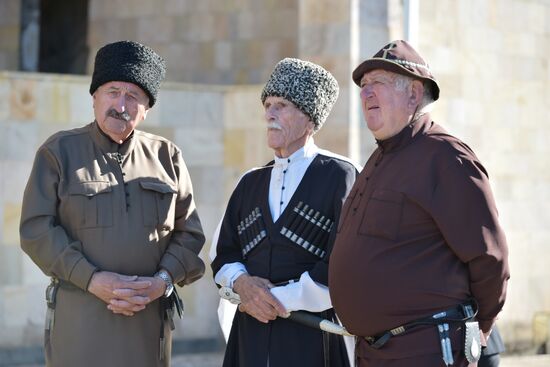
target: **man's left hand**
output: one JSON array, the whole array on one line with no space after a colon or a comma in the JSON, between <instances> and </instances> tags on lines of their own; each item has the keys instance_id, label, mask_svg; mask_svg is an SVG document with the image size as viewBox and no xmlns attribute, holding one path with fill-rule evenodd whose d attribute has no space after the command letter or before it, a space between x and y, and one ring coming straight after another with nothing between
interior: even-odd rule
<instances>
[{"instance_id":1,"label":"man's left hand","mask_svg":"<svg viewBox=\"0 0 550 367\"><path fill-rule=\"evenodd\" d=\"M139 300L144 306L163 296L166 288L165 282L161 279L157 277L139 277L137 281L147 281L151 283L149 287L137 290L133 289L123 288L114 290L113 293L117 298L110 301L109 309L115 313L126 314L126 311L134 304L136 300ZM145 302L141 301L145 300Z\"/></svg>"}]
</instances>

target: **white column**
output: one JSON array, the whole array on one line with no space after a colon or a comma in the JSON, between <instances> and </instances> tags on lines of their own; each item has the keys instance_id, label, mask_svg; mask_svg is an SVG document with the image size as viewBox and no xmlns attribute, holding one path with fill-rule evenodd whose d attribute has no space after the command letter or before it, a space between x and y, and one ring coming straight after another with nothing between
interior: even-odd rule
<instances>
[{"instance_id":1,"label":"white column","mask_svg":"<svg viewBox=\"0 0 550 367\"><path fill-rule=\"evenodd\" d=\"M419 0L404 0L404 23L405 39L414 47L418 47L418 43L419 41L418 37L419 33Z\"/></svg>"},{"instance_id":2,"label":"white column","mask_svg":"<svg viewBox=\"0 0 550 367\"><path fill-rule=\"evenodd\" d=\"M361 149L360 110L359 99L357 95L358 91L357 87L353 82L348 84L349 96L349 124L348 147L348 153L350 158L354 161L360 164L362 163L361 154ZM350 0L350 47L349 70L353 71L360 61L360 43L359 0Z\"/></svg>"},{"instance_id":3,"label":"white column","mask_svg":"<svg viewBox=\"0 0 550 367\"><path fill-rule=\"evenodd\" d=\"M20 47L20 68L24 71L38 71L39 61L40 29L40 4L39 0L23 0L21 7L21 24Z\"/></svg>"}]
</instances>

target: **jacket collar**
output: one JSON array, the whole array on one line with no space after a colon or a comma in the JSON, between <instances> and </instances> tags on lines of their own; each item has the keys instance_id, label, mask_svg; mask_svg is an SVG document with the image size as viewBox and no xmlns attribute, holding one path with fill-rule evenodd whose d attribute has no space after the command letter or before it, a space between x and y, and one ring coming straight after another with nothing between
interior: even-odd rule
<instances>
[{"instance_id":1,"label":"jacket collar","mask_svg":"<svg viewBox=\"0 0 550 367\"><path fill-rule=\"evenodd\" d=\"M121 144L115 142L106 134L101 130L96 120L91 125L92 138L97 145L106 153L119 153L125 155L132 151L135 145L135 131L133 131L127 139Z\"/></svg>"},{"instance_id":2,"label":"jacket collar","mask_svg":"<svg viewBox=\"0 0 550 367\"><path fill-rule=\"evenodd\" d=\"M376 140L376 142L383 153L389 153L403 148L415 140L420 136L424 135L431 125L431 119L430 115L426 113L421 116L407 125L397 134L389 138L382 140Z\"/></svg>"}]
</instances>

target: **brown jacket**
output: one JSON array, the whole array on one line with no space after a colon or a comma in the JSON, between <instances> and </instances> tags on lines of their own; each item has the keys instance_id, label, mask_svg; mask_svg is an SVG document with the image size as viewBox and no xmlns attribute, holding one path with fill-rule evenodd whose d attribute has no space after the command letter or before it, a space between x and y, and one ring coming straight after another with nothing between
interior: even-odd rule
<instances>
[{"instance_id":1,"label":"brown jacket","mask_svg":"<svg viewBox=\"0 0 550 367\"><path fill-rule=\"evenodd\" d=\"M95 122L84 127L55 134L39 148L24 195L20 231L22 248L45 274L67 282L69 286L61 287L57 295L54 327L46 336L45 347L48 366L169 366L169 349L161 362L159 356L159 343L161 324L159 301L153 302L144 310L131 317L112 314L104 303L86 290L93 273L98 270L115 272L130 275L151 276L160 268L166 269L180 285L191 283L201 277L204 271L204 265L198 254L204 242L204 237L193 199L191 181L179 149L166 139L137 130L120 146L104 135Z\"/></svg>"},{"instance_id":2,"label":"brown jacket","mask_svg":"<svg viewBox=\"0 0 550 367\"><path fill-rule=\"evenodd\" d=\"M504 303L509 275L506 239L498 220L498 214L486 171L470 148L424 116L412 126L407 126L397 135L381 142L357 180L343 208L337 236L330 262L329 284L332 301L338 315L349 331L359 336L375 336L387 330L452 307L472 297L479 303L478 320L483 331L488 332ZM419 327L409 333L392 338L385 346L378 350L358 348L358 352L369 358L391 359L441 353L436 331L431 327ZM460 336L455 334L453 345L457 350L460 346Z\"/></svg>"}]
</instances>

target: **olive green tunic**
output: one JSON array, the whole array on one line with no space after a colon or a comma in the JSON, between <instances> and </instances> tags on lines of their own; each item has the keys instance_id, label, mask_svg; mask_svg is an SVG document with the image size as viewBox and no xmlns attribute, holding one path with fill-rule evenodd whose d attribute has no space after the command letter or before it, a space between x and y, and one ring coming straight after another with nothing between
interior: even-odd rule
<instances>
[{"instance_id":1,"label":"olive green tunic","mask_svg":"<svg viewBox=\"0 0 550 367\"><path fill-rule=\"evenodd\" d=\"M103 366L169 366L170 328L164 327L168 343L162 356L159 344L161 329L161 313L158 299L131 317L114 314L106 308L106 304L86 290L94 271L110 271L128 275L151 276L160 268L166 268L179 285L188 284L200 278L204 271L204 265L198 254L204 242L204 237L193 199L191 181L180 151L174 144L164 138L136 130L122 145L117 144L104 135L95 122L81 128L57 133L48 139L38 150L24 195L20 231L22 248L46 275L55 277L69 284L59 289L55 311L55 320L52 330L46 332L45 343L47 366Z\"/></svg>"}]
</instances>

